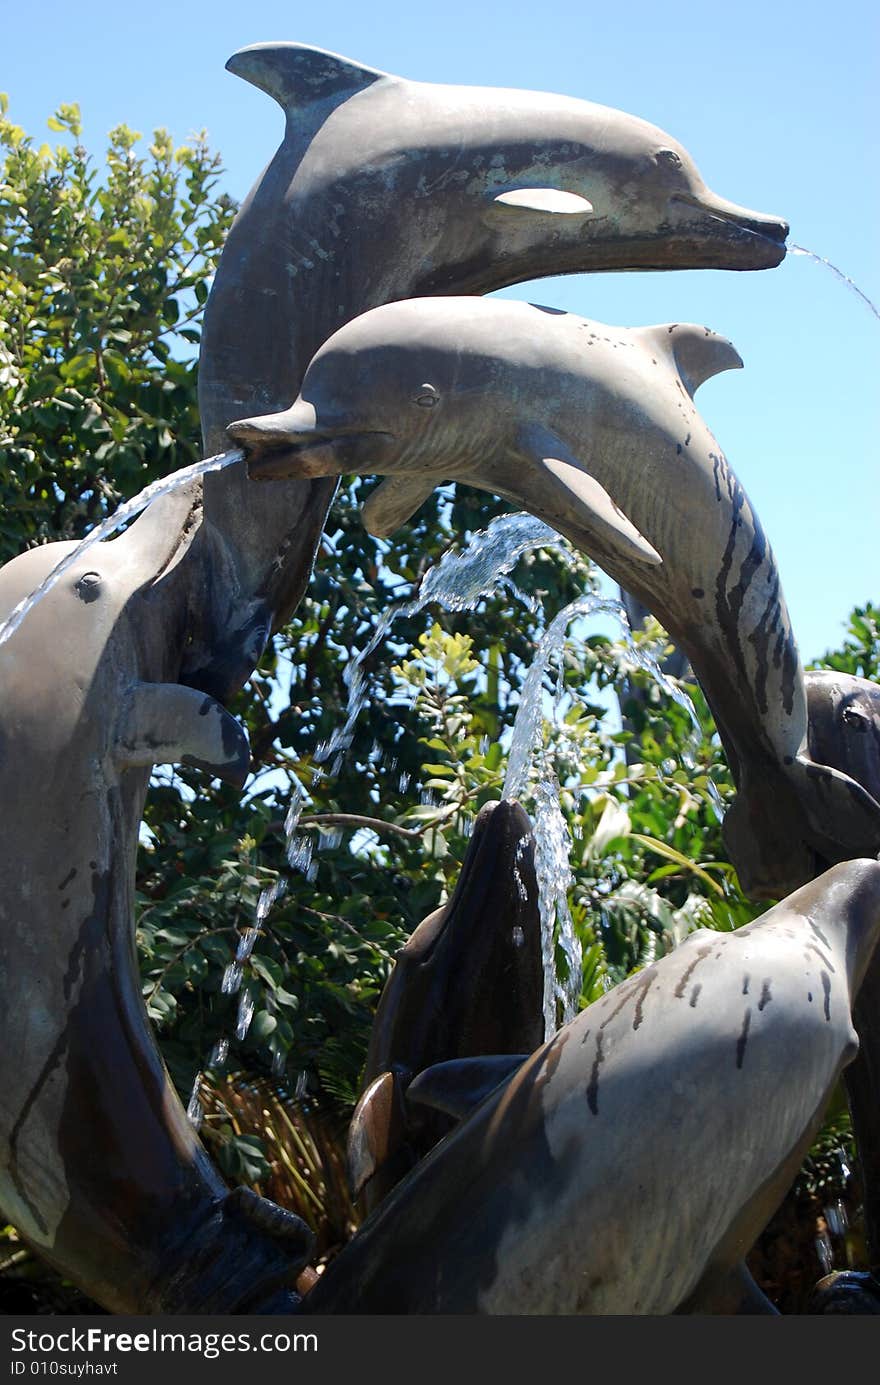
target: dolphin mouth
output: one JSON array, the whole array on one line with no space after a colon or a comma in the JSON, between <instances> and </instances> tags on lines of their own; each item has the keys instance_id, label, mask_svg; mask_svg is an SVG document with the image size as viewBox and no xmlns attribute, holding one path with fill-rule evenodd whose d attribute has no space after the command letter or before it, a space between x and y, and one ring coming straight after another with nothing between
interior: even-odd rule
<instances>
[{"instance_id":1,"label":"dolphin mouth","mask_svg":"<svg viewBox=\"0 0 880 1385\"><path fill-rule=\"evenodd\" d=\"M779 218L757 215L737 206L703 201L695 196L679 192L670 200L694 208L709 221L716 221L725 226L732 226L746 237L751 237L780 253L774 263L779 263L786 253L786 242L790 228L787 222Z\"/></svg>"},{"instance_id":2,"label":"dolphin mouth","mask_svg":"<svg viewBox=\"0 0 880 1385\"><path fill-rule=\"evenodd\" d=\"M394 443L394 435L386 431L338 428L332 430L319 428L299 433L274 433L256 428L246 423L229 425L228 435L245 450L248 479L258 481L308 479L352 473L379 471L389 443Z\"/></svg>"}]
</instances>

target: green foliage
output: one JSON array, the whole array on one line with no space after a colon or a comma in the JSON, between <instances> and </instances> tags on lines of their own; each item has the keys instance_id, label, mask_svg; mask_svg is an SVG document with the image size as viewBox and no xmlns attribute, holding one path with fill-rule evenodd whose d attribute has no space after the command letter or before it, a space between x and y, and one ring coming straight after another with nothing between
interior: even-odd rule
<instances>
[{"instance_id":1,"label":"green foliage","mask_svg":"<svg viewBox=\"0 0 880 1385\"><path fill-rule=\"evenodd\" d=\"M880 681L880 608L870 602L861 607L856 607L850 615L847 630L847 637L839 650L828 652L811 667L830 668L841 672L875 681Z\"/></svg>"},{"instance_id":2,"label":"green foliage","mask_svg":"<svg viewBox=\"0 0 880 1385\"><path fill-rule=\"evenodd\" d=\"M105 164L100 170L82 145L79 106L62 105L48 126L66 138L54 146L37 144L7 117L5 101L0 114L0 429L0 563L35 541L82 536L106 511L156 478L199 456L194 353L207 283L231 220L232 200L216 191L221 169L203 136L176 149L167 131L157 130L147 152L139 152L140 136L122 124L110 132Z\"/></svg>"}]
</instances>

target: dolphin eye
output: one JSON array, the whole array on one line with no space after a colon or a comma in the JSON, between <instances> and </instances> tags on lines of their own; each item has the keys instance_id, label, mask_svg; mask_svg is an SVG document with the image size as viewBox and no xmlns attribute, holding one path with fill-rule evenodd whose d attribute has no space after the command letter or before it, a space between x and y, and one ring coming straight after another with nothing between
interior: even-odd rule
<instances>
[{"instance_id":1,"label":"dolphin eye","mask_svg":"<svg viewBox=\"0 0 880 1385\"><path fill-rule=\"evenodd\" d=\"M865 733L869 729L870 719L862 712L856 708L848 707L844 709L842 716L843 722L852 729L861 733Z\"/></svg>"},{"instance_id":2,"label":"dolphin eye","mask_svg":"<svg viewBox=\"0 0 880 1385\"><path fill-rule=\"evenodd\" d=\"M101 575L94 571L89 571L81 576L76 582L74 588L77 595L82 601L88 604L98 599L101 593Z\"/></svg>"},{"instance_id":3,"label":"dolphin eye","mask_svg":"<svg viewBox=\"0 0 880 1385\"><path fill-rule=\"evenodd\" d=\"M682 158L673 150L669 149L660 149L655 156L657 162L671 168L682 168Z\"/></svg>"},{"instance_id":4,"label":"dolphin eye","mask_svg":"<svg viewBox=\"0 0 880 1385\"><path fill-rule=\"evenodd\" d=\"M431 383L425 382L419 386L414 402L421 407L429 409L434 407L439 402L440 396L438 390Z\"/></svg>"}]
</instances>

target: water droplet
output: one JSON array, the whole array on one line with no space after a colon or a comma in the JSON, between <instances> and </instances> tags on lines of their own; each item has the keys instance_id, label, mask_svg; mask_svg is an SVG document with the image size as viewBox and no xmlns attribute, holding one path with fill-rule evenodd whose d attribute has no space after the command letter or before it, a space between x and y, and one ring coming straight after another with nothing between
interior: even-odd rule
<instances>
[{"instance_id":1,"label":"water droplet","mask_svg":"<svg viewBox=\"0 0 880 1385\"><path fill-rule=\"evenodd\" d=\"M242 994L239 1005L236 1027L236 1036L239 1041L243 1040L246 1036L253 1018L255 1007L255 999L251 992L247 991Z\"/></svg>"},{"instance_id":2,"label":"water droplet","mask_svg":"<svg viewBox=\"0 0 880 1385\"><path fill-rule=\"evenodd\" d=\"M243 977L243 970L241 966L235 962L231 962L225 969L221 985L221 992L224 994L236 994L240 988Z\"/></svg>"},{"instance_id":3,"label":"water droplet","mask_svg":"<svg viewBox=\"0 0 880 1385\"><path fill-rule=\"evenodd\" d=\"M186 1111L187 1117L194 1128L198 1131L203 1123L204 1111L200 1098L201 1081L202 1073L196 1073Z\"/></svg>"}]
</instances>

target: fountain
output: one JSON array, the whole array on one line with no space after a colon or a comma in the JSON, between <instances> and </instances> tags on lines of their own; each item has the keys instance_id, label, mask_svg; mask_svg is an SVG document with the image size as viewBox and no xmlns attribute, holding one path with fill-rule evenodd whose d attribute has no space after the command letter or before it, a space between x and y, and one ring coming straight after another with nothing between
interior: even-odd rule
<instances>
[{"instance_id":1,"label":"fountain","mask_svg":"<svg viewBox=\"0 0 880 1385\"><path fill-rule=\"evenodd\" d=\"M28 1244L113 1312L577 1312L768 1311L740 1261L783 1195L845 1066L866 1182L871 1256L880 1261L878 866L880 815L878 764L862 733L877 717L873 684L803 675L770 548L748 499L691 401L703 379L740 362L730 342L680 323L625 331L544 309L474 297L528 278L600 269L773 268L784 258L788 226L711 194L682 146L645 121L568 97L411 82L300 44L259 44L235 54L228 67L275 97L288 117L284 141L233 224L207 307L199 380L206 462L152 492L135 522L111 541L34 548L0 572L0 791L21 810L3 825L1 962L4 1065L0 1085L0 1205ZM540 963L539 895L558 904L563 834L548 832L552 870L533 872L531 831L514 794L483 812L454 897L416 931L383 998L350 1145L353 1177L374 1208L367 1224L301 1301L295 1291L313 1242L301 1220L246 1189L229 1193L170 1086L138 990L132 941L134 861L151 765L184 761L240 786L250 764L246 736L225 707L304 592L338 474L383 474L363 517L373 533L389 534L444 480L459 477L516 502L590 552L661 618L689 658L716 716L739 792L724 831L743 883L761 896L795 893L754 925L726 937L700 933L613 990L556 1032ZM649 1122L645 1149L688 1150L688 1173L673 1191L647 1176L631 1132ZM614 1184L628 1212L612 1235L604 1220ZM233 991L256 933L249 931L227 973ZM134 501L107 524L113 533L137 512ZM773 1097L779 1122L755 1120Z\"/></svg>"}]
</instances>

